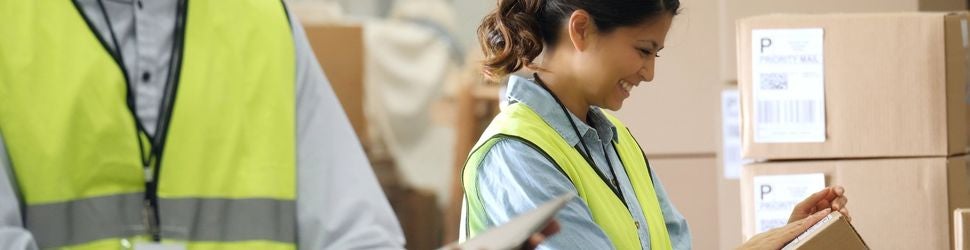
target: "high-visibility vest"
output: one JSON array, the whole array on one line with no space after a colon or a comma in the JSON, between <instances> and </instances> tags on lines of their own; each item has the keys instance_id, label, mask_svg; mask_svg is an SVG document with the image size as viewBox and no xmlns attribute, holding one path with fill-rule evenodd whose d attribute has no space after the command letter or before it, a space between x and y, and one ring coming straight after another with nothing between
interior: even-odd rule
<instances>
[{"instance_id":1,"label":"high-visibility vest","mask_svg":"<svg viewBox=\"0 0 970 250\"><path fill-rule=\"evenodd\" d=\"M467 239L487 230L486 225L488 214L478 196L477 168L481 165L486 153L501 139L514 139L525 143L541 153L569 178L576 188L579 196L590 209L594 222L602 229L617 249L642 249L637 230L639 226L623 202L611 189L575 148L568 144L565 139L536 113L526 105L521 103L515 103L508 106L491 122L470 154L463 169L462 178L466 201L465 232ZM650 239L650 249L671 249L671 241L665 225L663 214L655 191L646 159L641 149L627 128L613 116L604 112L616 129L618 139L614 146L625 170L633 186L637 200L647 221Z\"/></svg>"},{"instance_id":2,"label":"high-visibility vest","mask_svg":"<svg viewBox=\"0 0 970 250\"><path fill-rule=\"evenodd\" d=\"M156 197L160 241L186 244L189 249L294 249L296 240L295 61L293 37L282 1L247 1L193 0L179 6L183 29L177 27L175 44L183 49L171 58L180 62L172 68L171 94L166 96L167 129L155 131L165 144L153 149L150 138L141 128L155 124L140 124L134 114L131 91L121 62L108 50L112 38L99 38L91 23L105 21L97 12L85 18L75 1L0 1L0 127L12 164L13 176L21 195L25 225L41 248L96 249L122 249L151 238L146 213L146 195ZM158 167L156 190L146 190L146 165L150 171ZM147 165L142 159L153 150L162 152Z\"/></svg>"}]
</instances>

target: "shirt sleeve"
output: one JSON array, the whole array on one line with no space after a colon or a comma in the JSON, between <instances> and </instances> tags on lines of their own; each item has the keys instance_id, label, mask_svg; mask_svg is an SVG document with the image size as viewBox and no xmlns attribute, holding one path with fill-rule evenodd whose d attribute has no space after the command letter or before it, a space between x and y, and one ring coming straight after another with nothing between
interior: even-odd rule
<instances>
[{"instance_id":1,"label":"shirt sleeve","mask_svg":"<svg viewBox=\"0 0 970 250\"><path fill-rule=\"evenodd\" d=\"M692 249L691 236L686 219L675 207L666 192L659 178L651 171L651 176L660 205L663 212L666 227L671 240L672 248L675 249Z\"/></svg>"},{"instance_id":2,"label":"shirt sleeve","mask_svg":"<svg viewBox=\"0 0 970 250\"><path fill-rule=\"evenodd\" d=\"M560 195L569 192L577 192L575 187L565 174L561 172L557 166L538 151L521 141L506 138L496 143L487 153L477 171L477 185L486 215L486 227L492 227L503 224L518 215L527 212ZM540 245L538 249L614 249L606 234L593 220L590 210L582 199L573 199L555 217L561 226L561 230Z\"/></svg>"},{"instance_id":3,"label":"shirt sleeve","mask_svg":"<svg viewBox=\"0 0 970 250\"><path fill-rule=\"evenodd\" d=\"M0 249L38 249L31 233L24 228L21 211L22 204L17 195L17 191L15 179L12 173L12 166L4 142L2 135L0 135Z\"/></svg>"},{"instance_id":4,"label":"shirt sleeve","mask_svg":"<svg viewBox=\"0 0 970 250\"><path fill-rule=\"evenodd\" d=\"M298 19L290 13L290 19L295 45L296 65L297 181L297 191L298 249L403 249L405 241L401 227L382 190L348 119L315 57Z\"/></svg>"}]
</instances>

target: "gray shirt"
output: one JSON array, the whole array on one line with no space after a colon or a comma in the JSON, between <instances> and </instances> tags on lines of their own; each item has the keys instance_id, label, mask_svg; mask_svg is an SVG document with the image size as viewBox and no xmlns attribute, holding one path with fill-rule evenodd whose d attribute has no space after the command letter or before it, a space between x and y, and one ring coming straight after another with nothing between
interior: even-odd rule
<instances>
[{"instance_id":1,"label":"gray shirt","mask_svg":"<svg viewBox=\"0 0 970 250\"><path fill-rule=\"evenodd\" d=\"M399 224L378 183L356 136L340 104L314 55L299 20L291 15L290 20L295 48L296 88L297 212L298 249L401 249L404 245L404 236ZM118 41L135 98L135 106L139 121L144 124L148 133L154 133L169 65L175 26L177 0L103 0L106 12L102 12L96 0L76 0L79 7L111 49L116 49L111 41L105 14L110 18L112 28ZM23 228L21 209L24 204L18 196L10 160L0 133L0 249L37 249L36 245L30 232Z\"/></svg>"},{"instance_id":2,"label":"gray shirt","mask_svg":"<svg viewBox=\"0 0 970 250\"><path fill-rule=\"evenodd\" d=\"M487 153L477 171L478 196L482 200L487 215L486 226L491 227L502 224L519 214L526 212L561 194L569 192L577 193L576 187L556 166L535 149L521 141L507 138L499 140ZM630 214L639 225L637 233L643 249L650 249L649 230L646 219L636 198L633 187L613 146L613 142L617 140L615 128L598 107L591 107L588 115L592 126L586 124L573 114L564 112L552 95L532 80L511 76L507 95L510 100L524 104L533 110L573 147L587 147L599 172L611 179L608 184L612 186L614 174ZM594 222L589 207L580 199L573 199L555 217L563 227L559 233L542 244L538 249L604 249L615 248L600 227ZM656 175L651 176L663 214L664 221L674 249L691 249L691 237L686 220L673 205ZM574 130L569 119L576 124L579 134Z\"/></svg>"}]
</instances>

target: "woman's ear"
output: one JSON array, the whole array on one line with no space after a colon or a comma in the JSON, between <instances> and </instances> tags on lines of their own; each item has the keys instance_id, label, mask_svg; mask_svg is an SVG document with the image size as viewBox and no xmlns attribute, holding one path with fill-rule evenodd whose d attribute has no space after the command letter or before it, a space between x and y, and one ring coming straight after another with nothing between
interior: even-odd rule
<instances>
[{"instance_id":1,"label":"woman's ear","mask_svg":"<svg viewBox=\"0 0 970 250\"><path fill-rule=\"evenodd\" d=\"M595 26L589 13L584 10L576 10L571 14L566 27L569 38L575 50L580 51L585 51L590 45L590 43L595 33Z\"/></svg>"}]
</instances>

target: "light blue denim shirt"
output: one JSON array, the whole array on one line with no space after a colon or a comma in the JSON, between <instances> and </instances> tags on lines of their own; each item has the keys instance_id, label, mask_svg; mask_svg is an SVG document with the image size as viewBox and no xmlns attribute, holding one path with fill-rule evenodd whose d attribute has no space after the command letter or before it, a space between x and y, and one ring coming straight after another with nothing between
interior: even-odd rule
<instances>
[{"instance_id":1,"label":"light blue denim shirt","mask_svg":"<svg viewBox=\"0 0 970 250\"><path fill-rule=\"evenodd\" d=\"M569 179L539 152L517 139L502 139L487 152L477 174L478 190L487 215L486 226L491 227L502 224L519 214L526 212L564 193L578 191ZM639 225L638 235L643 249L650 249L650 239L647 224L631 184L613 147L616 137L615 128L607 119L599 108L591 107L588 116L594 127L590 126L571 113L569 115L576 125L599 171L609 178L613 178L609 169L611 164L629 210ZM561 226L561 231L544 242L538 249L611 249L615 248L600 227L594 222L589 208L582 199L574 199L555 216ZM512 75L509 83L507 95L510 101L525 104L537 113L549 124L572 146L583 147L560 106L550 94L532 80ZM664 217L665 223L674 249L691 249L691 238L686 220L675 208L669 199L659 179L651 175Z\"/></svg>"}]
</instances>

